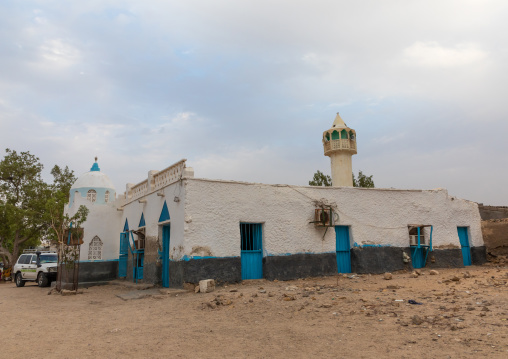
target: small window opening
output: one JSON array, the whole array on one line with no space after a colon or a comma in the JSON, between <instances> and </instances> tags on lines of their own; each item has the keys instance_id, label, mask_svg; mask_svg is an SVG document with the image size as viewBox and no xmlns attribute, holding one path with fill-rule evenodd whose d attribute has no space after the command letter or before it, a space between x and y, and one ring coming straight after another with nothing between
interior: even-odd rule
<instances>
[{"instance_id":1,"label":"small window opening","mask_svg":"<svg viewBox=\"0 0 508 359\"><path fill-rule=\"evenodd\" d=\"M87 200L88 200L93 203L96 201L97 196L97 192L94 190L92 189L87 192Z\"/></svg>"},{"instance_id":2,"label":"small window opening","mask_svg":"<svg viewBox=\"0 0 508 359\"><path fill-rule=\"evenodd\" d=\"M241 237L241 251L258 251L262 250L262 225L253 223L240 223Z\"/></svg>"},{"instance_id":3,"label":"small window opening","mask_svg":"<svg viewBox=\"0 0 508 359\"><path fill-rule=\"evenodd\" d=\"M107 191L105 193L105 203L108 203L109 201L110 193L111 192Z\"/></svg>"},{"instance_id":4,"label":"small window opening","mask_svg":"<svg viewBox=\"0 0 508 359\"><path fill-rule=\"evenodd\" d=\"M101 260L102 258L102 251L103 243L99 237L95 236L91 241L89 245L88 258L88 260Z\"/></svg>"}]
</instances>

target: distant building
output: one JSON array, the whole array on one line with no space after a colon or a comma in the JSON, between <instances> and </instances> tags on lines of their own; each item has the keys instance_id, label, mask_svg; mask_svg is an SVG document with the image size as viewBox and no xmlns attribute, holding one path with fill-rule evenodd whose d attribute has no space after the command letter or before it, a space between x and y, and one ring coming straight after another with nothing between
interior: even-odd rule
<instances>
[{"instance_id":1,"label":"distant building","mask_svg":"<svg viewBox=\"0 0 508 359\"><path fill-rule=\"evenodd\" d=\"M323 134L324 153L331 158L333 187L278 185L195 178L193 169L186 167L186 160L182 160L160 171L149 171L146 179L138 184L127 184L125 193L118 196L112 183L100 170L97 163L73 184L68 211L72 215L82 203L90 209L89 217L83 226L85 235L80 257L80 282L91 282L111 279L116 277L174 286L209 278L230 282L256 278L286 279L335 274L339 272L375 273L420 267L457 267L485 262L485 252L477 203L450 196L445 189L425 190L370 189L352 187L351 156L356 153L356 133L337 115L332 128Z\"/></svg>"}]
</instances>

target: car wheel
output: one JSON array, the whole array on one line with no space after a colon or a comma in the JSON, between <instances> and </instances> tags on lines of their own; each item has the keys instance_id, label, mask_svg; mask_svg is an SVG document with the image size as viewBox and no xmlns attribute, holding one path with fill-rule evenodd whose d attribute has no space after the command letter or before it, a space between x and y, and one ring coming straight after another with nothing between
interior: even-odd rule
<instances>
[{"instance_id":1,"label":"car wheel","mask_svg":"<svg viewBox=\"0 0 508 359\"><path fill-rule=\"evenodd\" d=\"M37 279L38 286L41 287L47 287L49 283L47 276L45 276L43 272L39 272Z\"/></svg>"},{"instance_id":2,"label":"car wheel","mask_svg":"<svg viewBox=\"0 0 508 359\"><path fill-rule=\"evenodd\" d=\"M25 285L25 281L22 278L22 276L20 272L18 272L15 277L15 283L17 287L23 287Z\"/></svg>"}]
</instances>

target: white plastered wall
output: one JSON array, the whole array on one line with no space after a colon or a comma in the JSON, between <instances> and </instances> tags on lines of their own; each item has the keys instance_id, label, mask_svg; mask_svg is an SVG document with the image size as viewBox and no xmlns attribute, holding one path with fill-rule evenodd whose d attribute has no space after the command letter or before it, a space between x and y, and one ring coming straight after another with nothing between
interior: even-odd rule
<instances>
[{"instance_id":1,"label":"white plastered wall","mask_svg":"<svg viewBox=\"0 0 508 359\"><path fill-rule=\"evenodd\" d=\"M123 208L122 215L119 225L116 229L118 238L124 227L125 221L127 218L130 230L137 229L143 212L145 223L145 235L147 240L157 240L161 249L162 243L162 236L161 232L162 224L158 223L164 203L166 200L170 217L171 230L170 235L170 257L180 256L181 250L183 244L185 215L184 211L185 195L185 186L184 182L176 182L160 190L151 193L138 199L127 201ZM146 203L140 203L139 200L146 200ZM175 202L175 197L178 197L179 201ZM164 196L157 195L157 193L164 194ZM134 239L138 238L134 235Z\"/></svg>"},{"instance_id":2,"label":"white plastered wall","mask_svg":"<svg viewBox=\"0 0 508 359\"><path fill-rule=\"evenodd\" d=\"M119 249L119 237L117 229L121 214L116 210L117 206L115 202L104 204L90 202L85 197L75 196L72 206L66 208L65 212L70 216L74 215L80 206L84 205L90 210L86 221L81 225L84 229L84 236L80 251L80 261L88 261L89 244L94 237L98 236L101 240L103 244L101 261L110 260L117 260Z\"/></svg>"},{"instance_id":3,"label":"white plastered wall","mask_svg":"<svg viewBox=\"0 0 508 359\"><path fill-rule=\"evenodd\" d=\"M187 219L185 227L185 241L181 255L176 257L205 255L216 257L240 256L240 222L263 223L263 245L264 255L281 255L299 253L322 253L335 251L335 231L330 227L323 239L325 228L317 228L308 222L314 221L314 199L336 206L339 218L335 224L351 226L351 244L409 247L408 224L433 224L433 246L460 246L456 226L470 227L469 233L471 246L483 246L478 208L476 203L451 197L444 189L426 191L416 190L404 190L320 187L273 185L199 179L187 179L186 186L185 214Z\"/></svg>"}]
</instances>

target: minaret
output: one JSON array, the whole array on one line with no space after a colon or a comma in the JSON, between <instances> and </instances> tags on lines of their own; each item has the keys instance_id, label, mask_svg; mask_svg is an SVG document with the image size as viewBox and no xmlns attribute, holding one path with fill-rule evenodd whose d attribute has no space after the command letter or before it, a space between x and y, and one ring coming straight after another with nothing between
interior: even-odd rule
<instances>
[{"instance_id":1,"label":"minaret","mask_svg":"<svg viewBox=\"0 0 508 359\"><path fill-rule=\"evenodd\" d=\"M330 157L331 161L332 182L333 186L346 186L353 187L352 172L352 155L357 154L356 135L355 130L349 128L344 122L338 112L331 128L323 133L323 139L324 155Z\"/></svg>"}]
</instances>

